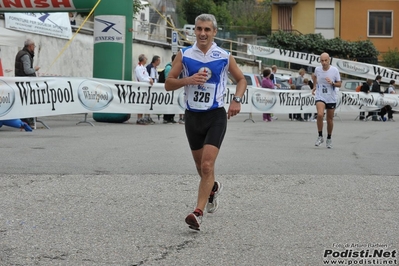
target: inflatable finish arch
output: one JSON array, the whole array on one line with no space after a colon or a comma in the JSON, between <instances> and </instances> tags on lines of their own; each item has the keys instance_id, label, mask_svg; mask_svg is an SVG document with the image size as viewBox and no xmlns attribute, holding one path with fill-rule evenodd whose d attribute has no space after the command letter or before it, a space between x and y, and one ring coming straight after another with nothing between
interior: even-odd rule
<instances>
[{"instance_id":1,"label":"inflatable finish arch","mask_svg":"<svg viewBox=\"0 0 399 266\"><path fill-rule=\"evenodd\" d=\"M94 12L94 22L93 77L100 78L132 81L132 38L133 0L33 0L0 0L0 12L66 12L70 11L83 12L90 12L95 5L99 3ZM131 118L126 115L110 114L93 114L93 118L97 121L104 122L123 122Z\"/></svg>"}]
</instances>

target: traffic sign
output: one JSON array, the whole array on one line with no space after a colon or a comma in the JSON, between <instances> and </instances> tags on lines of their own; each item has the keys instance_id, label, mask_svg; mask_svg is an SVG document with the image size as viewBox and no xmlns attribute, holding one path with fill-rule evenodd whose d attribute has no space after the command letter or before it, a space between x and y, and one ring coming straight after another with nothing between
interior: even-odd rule
<instances>
[{"instance_id":1,"label":"traffic sign","mask_svg":"<svg viewBox=\"0 0 399 266\"><path fill-rule=\"evenodd\" d=\"M172 41L171 46L173 55L174 54L176 54L178 50L178 33L176 31L172 31Z\"/></svg>"}]
</instances>

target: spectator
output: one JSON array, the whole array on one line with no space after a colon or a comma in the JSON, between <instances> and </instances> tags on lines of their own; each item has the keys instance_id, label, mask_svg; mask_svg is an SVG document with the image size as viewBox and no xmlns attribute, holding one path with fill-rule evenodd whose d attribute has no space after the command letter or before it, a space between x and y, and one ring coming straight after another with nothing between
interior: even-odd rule
<instances>
[{"instance_id":1,"label":"spectator","mask_svg":"<svg viewBox=\"0 0 399 266\"><path fill-rule=\"evenodd\" d=\"M272 80L275 87L273 88L277 89L280 89L281 87L281 85L277 83L276 79L277 67L278 66L274 65L271 68L272 72L270 78Z\"/></svg>"},{"instance_id":2,"label":"spectator","mask_svg":"<svg viewBox=\"0 0 399 266\"><path fill-rule=\"evenodd\" d=\"M263 69L263 74L262 85L261 83L262 88L274 89L274 85L271 79L270 80L271 70L269 69L265 69L264 71ZM263 113L263 121L268 122L272 122L272 119L270 113Z\"/></svg>"},{"instance_id":3,"label":"spectator","mask_svg":"<svg viewBox=\"0 0 399 266\"><path fill-rule=\"evenodd\" d=\"M301 68L298 73L299 73L298 77L295 80L296 90L301 90L301 88L304 84L304 78L305 72L306 72L304 68Z\"/></svg>"},{"instance_id":4,"label":"spectator","mask_svg":"<svg viewBox=\"0 0 399 266\"><path fill-rule=\"evenodd\" d=\"M381 91L381 87L380 83L382 78L380 75L377 75L372 85L371 92L378 93L382 93ZM378 121L378 117L377 116L378 112L374 111L376 112L368 112L368 114L366 117L367 120L371 115L372 117L372 121Z\"/></svg>"},{"instance_id":5,"label":"spectator","mask_svg":"<svg viewBox=\"0 0 399 266\"><path fill-rule=\"evenodd\" d=\"M166 124L174 124L177 122L174 120L175 114L164 114L163 117L163 123ZM171 58L171 62L167 63L165 67L164 72L165 79L166 81L166 77L167 78L172 67L172 63L176 56L174 53ZM184 124L184 119L183 121L182 116L184 115L180 114L179 124Z\"/></svg>"},{"instance_id":6,"label":"spectator","mask_svg":"<svg viewBox=\"0 0 399 266\"><path fill-rule=\"evenodd\" d=\"M148 74L153 80L154 83L157 83L159 78L159 74L158 73L157 68L160 64L161 60L159 56L155 55L156 56L153 56L151 63L146 66L146 71L147 69Z\"/></svg>"},{"instance_id":7,"label":"spectator","mask_svg":"<svg viewBox=\"0 0 399 266\"><path fill-rule=\"evenodd\" d=\"M280 89L281 87L281 85L277 83L276 77L277 67L276 65L272 65L271 69L272 71L271 76L270 74L270 79L271 79L274 85L274 89ZM273 114L270 114L270 115L273 121L274 120L278 120L278 117Z\"/></svg>"},{"instance_id":8,"label":"spectator","mask_svg":"<svg viewBox=\"0 0 399 266\"><path fill-rule=\"evenodd\" d=\"M301 87L301 90L311 90L311 87L309 85L309 79L305 78L304 77L303 84ZM310 113L305 113L304 116L304 121L311 121L311 118L312 114Z\"/></svg>"},{"instance_id":9,"label":"spectator","mask_svg":"<svg viewBox=\"0 0 399 266\"><path fill-rule=\"evenodd\" d=\"M371 79L367 79L366 82L363 83L360 89L360 93L361 92L368 94L371 90L371 88L373 84L373 80ZM365 112L360 112L359 117L359 121L364 121L365 119Z\"/></svg>"},{"instance_id":10,"label":"spectator","mask_svg":"<svg viewBox=\"0 0 399 266\"><path fill-rule=\"evenodd\" d=\"M35 46L35 42L31 39L26 39L25 43L24 44L24 48L17 53L15 60L15 76L18 77L28 76L32 77L36 77L36 72L41 68L37 66L33 67L33 62ZM35 126L34 125L34 118L26 118L21 120L26 123L31 127Z\"/></svg>"},{"instance_id":11,"label":"spectator","mask_svg":"<svg viewBox=\"0 0 399 266\"><path fill-rule=\"evenodd\" d=\"M320 58L321 66L316 67L314 72L313 79L314 86L312 92L315 96L316 107L317 113L317 123L318 137L315 143L315 146L320 146L320 144L324 142L323 135L323 119L325 110L327 114L327 136L326 147L330 149L332 148L332 143L333 119L335 111L337 100L337 92L335 88L341 86L341 81L340 74L337 68L330 65L330 57L328 53L321 53Z\"/></svg>"},{"instance_id":12,"label":"spectator","mask_svg":"<svg viewBox=\"0 0 399 266\"><path fill-rule=\"evenodd\" d=\"M388 121L394 122L393 115L393 111L391 106L390 105L386 105L380 110L379 115L381 116L381 120L383 121L387 120L385 118L385 114L388 114ZM395 80L391 80L389 84L389 86L385 91L384 93L392 94L396 94L395 87L394 89L395 84Z\"/></svg>"},{"instance_id":13,"label":"spectator","mask_svg":"<svg viewBox=\"0 0 399 266\"><path fill-rule=\"evenodd\" d=\"M165 84L165 90L170 91L175 90L184 86L186 107L185 115L186 121L185 126L186 134L190 147L197 171L200 177L196 206L193 212L188 215L185 220L191 229L199 230L205 208L208 213L214 213L218 208L218 197L222 191L222 184L215 180L215 164L227 127L227 119L238 114L241 109L241 99L245 92L247 83L232 54L219 47L214 41L217 31L217 23L215 17L209 14L201 14L195 18L195 31L196 41L193 45L180 50L175 59L171 70ZM228 71L237 82L235 94L226 113L224 104ZM183 78L179 77L183 70Z\"/></svg>"},{"instance_id":14,"label":"spectator","mask_svg":"<svg viewBox=\"0 0 399 266\"><path fill-rule=\"evenodd\" d=\"M76 25L76 22L75 17L73 13L74 12L69 12L69 16L70 24L72 25Z\"/></svg>"},{"instance_id":15,"label":"spectator","mask_svg":"<svg viewBox=\"0 0 399 266\"><path fill-rule=\"evenodd\" d=\"M138 58L139 61L137 67L136 65L135 72L136 78L138 82L147 82L151 85L153 85L153 80L149 75L145 66L146 62L147 62L147 58L144 54L140 54ZM141 125L148 125L149 123L149 121L145 120L143 116L143 114L137 114L137 119L136 124Z\"/></svg>"},{"instance_id":16,"label":"spectator","mask_svg":"<svg viewBox=\"0 0 399 266\"><path fill-rule=\"evenodd\" d=\"M0 120L0 127L4 126L3 125L12 127L17 128L25 129L25 131L30 132L32 131L32 129L27 123L22 121L23 120L17 119L13 119L9 120Z\"/></svg>"},{"instance_id":17,"label":"spectator","mask_svg":"<svg viewBox=\"0 0 399 266\"><path fill-rule=\"evenodd\" d=\"M159 66L161 61L159 56L155 55L156 56L153 56L151 63L146 66L146 70L147 70L149 76L152 78L153 82L153 83L157 83L159 79L159 75L157 69L158 65ZM147 123L152 125L155 124L150 115L151 114L146 114L144 118L144 119Z\"/></svg>"}]
</instances>

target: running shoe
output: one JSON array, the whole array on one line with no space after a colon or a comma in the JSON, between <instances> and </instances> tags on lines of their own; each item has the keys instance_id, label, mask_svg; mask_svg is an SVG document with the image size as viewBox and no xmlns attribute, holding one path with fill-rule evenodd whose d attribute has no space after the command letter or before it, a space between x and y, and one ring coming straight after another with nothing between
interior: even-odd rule
<instances>
[{"instance_id":1,"label":"running shoe","mask_svg":"<svg viewBox=\"0 0 399 266\"><path fill-rule=\"evenodd\" d=\"M29 124L25 122L21 122L24 123L22 125L25 130L25 131L30 132L32 131L32 128L28 125Z\"/></svg>"},{"instance_id":2,"label":"running shoe","mask_svg":"<svg viewBox=\"0 0 399 266\"><path fill-rule=\"evenodd\" d=\"M140 120L139 118L136 122L136 124L141 125L147 125L146 121L142 118Z\"/></svg>"},{"instance_id":3,"label":"running shoe","mask_svg":"<svg viewBox=\"0 0 399 266\"><path fill-rule=\"evenodd\" d=\"M388 118L390 119L388 121L394 122L396 121L392 118Z\"/></svg>"},{"instance_id":4,"label":"running shoe","mask_svg":"<svg viewBox=\"0 0 399 266\"><path fill-rule=\"evenodd\" d=\"M185 123L184 119L180 118L178 122L180 124L185 124Z\"/></svg>"},{"instance_id":5,"label":"running shoe","mask_svg":"<svg viewBox=\"0 0 399 266\"><path fill-rule=\"evenodd\" d=\"M332 139L327 139L326 142L326 147L330 149L332 148Z\"/></svg>"},{"instance_id":6,"label":"running shoe","mask_svg":"<svg viewBox=\"0 0 399 266\"><path fill-rule=\"evenodd\" d=\"M324 141L323 137L319 136L316 141L315 144L315 146L319 146L320 144L324 142Z\"/></svg>"},{"instance_id":7,"label":"running shoe","mask_svg":"<svg viewBox=\"0 0 399 266\"><path fill-rule=\"evenodd\" d=\"M189 226L189 228L195 230L199 231L200 224L202 223L202 216L197 212L192 212L194 213L190 213L185 219L185 221Z\"/></svg>"},{"instance_id":8,"label":"running shoe","mask_svg":"<svg viewBox=\"0 0 399 266\"><path fill-rule=\"evenodd\" d=\"M208 213L213 213L217 211L218 207L218 197L220 194L223 188L223 186L220 182L216 181L215 180L215 184L217 184L217 188L216 191L212 191L208 200L208 202L206 208L206 209Z\"/></svg>"},{"instance_id":9,"label":"running shoe","mask_svg":"<svg viewBox=\"0 0 399 266\"><path fill-rule=\"evenodd\" d=\"M152 119L151 117L145 117L144 120L145 120L147 124L154 125L155 123Z\"/></svg>"}]
</instances>

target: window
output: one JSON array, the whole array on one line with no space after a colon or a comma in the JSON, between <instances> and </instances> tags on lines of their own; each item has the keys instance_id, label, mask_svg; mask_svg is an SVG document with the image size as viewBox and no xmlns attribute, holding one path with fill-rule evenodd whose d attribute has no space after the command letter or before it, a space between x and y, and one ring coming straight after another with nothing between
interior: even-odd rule
<instances>
[{"instance_id":1,"label":"window","mask_svg":"<svg viewBox=\"0 0 399 266\"><path fill-rule=\"evenodd\" d=\"M292 7L290 6L279 6L278 9L278 21L279 29L285 31L291 31L292 29L291 19L292 15Z\"/></svg>"},{"instance_id":2,"label":"window","mask_svg":"<svg viewBox=\"0 0 399 266\"><path fill-rule=\"evenodd\" d=\"M377 36L392 37L392 12L390 11L371 11L369 12L368 31L368 36Z\"/></svg>"},{"instance_id":3,"label":"window","mask_svg":"<svg viewBox=\"0 0 399 266\"><path fill-rule=\"evenodd\" d=\"M334 29L334 9L332 8L316 8L316 29Z\"/></svg>"}]
</instances>

